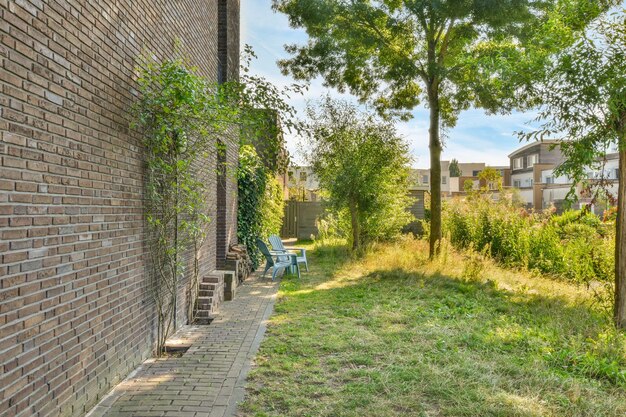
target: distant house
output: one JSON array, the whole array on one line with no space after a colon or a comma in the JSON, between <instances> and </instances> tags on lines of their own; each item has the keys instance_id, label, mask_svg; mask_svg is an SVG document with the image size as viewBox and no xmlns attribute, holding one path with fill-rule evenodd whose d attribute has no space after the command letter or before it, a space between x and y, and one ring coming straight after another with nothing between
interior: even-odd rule
<instances>
[{"instance_id":1,"label":"distant house","mask_svg":"<svg viewBox=\"0 0 626 417\"><path fill-rule=\"evenodd\" d=\"M451 198L451 197L465 194L464 186L467 181L471 181L475 189L488 185L480 183L479 178L480 172L487 168L494 168L499 172L502 178L503 186L508 187L510 183L511 174L508 166L500 166L488 167L484 162L475 163L457 163L461 176L451 176L450 167L450 161L441 161L441 193L443 198ZM430 169L411 169L410 179L411 185L415 187L425 187L430 190Z\"/></svg>"},{"instance_id":2,"label":"distant house","mask_svg":"<svg viewBox=\"0 0 626 417\"><path fill-rule=\"evenodd\" d=\"M619 153L609 153L603 160L598 160L594 165L587 168L587 177L584 183L574 184L573 180L566 176L556 176L555 169L566 160L558 146L559 140L547 140L542 142L531 143L517 150L509 155L511 167L511 180L513 187L519 190L522 201L529 208L540 210L555 206L559 212L564 209L567 196L573 187L578 201L573 204L572 208L580 208L585 205L592 203L592 191L602 184L607 191L613 195L617 194L619 171ZM601 214L604 207L596 206L594 208L597 214Z\"/></svg>"},{"instance_id":3,"label":"distant house","mask_svg":"<svg viewBox=\"0 0 626 417\"><path fill-rule=\"evenodd\" d=\"M318 201L320 188L319 181L311 166L290 166L287 171L287 184L289 191L289 199L301 201Z\"/></svg>"},{"instance_id":4,"label":"distant house","mask_svg":"<svg viewBox=\"0 0 626 417\"><path fill-rule=\"evenodd\" d=\"M556 145L559 142L555 140L546 140L541 142L536 142L530 143L518 149L509 155L511 174L511 183L513 187L519 190L520 197L523 203L529 208L533 208L539 210L543 208L542 173L544 171L554 169L565 160L560 150Z\"/></svg>"}]
</instances>

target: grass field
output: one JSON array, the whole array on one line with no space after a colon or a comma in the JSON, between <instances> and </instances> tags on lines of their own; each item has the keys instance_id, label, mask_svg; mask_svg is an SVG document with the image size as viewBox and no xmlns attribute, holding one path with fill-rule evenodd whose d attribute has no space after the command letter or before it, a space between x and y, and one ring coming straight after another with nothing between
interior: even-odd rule
<instances>
[{"instance_id":1,"label":"grass field","mask_svg":"<svg viewBox=\"0 0 626 417\"><path fill-rule=\"evenodd\" d=\"M426 243L408 239L397 243L379 246L360 259L351 258L341 244L315 247L311 243L311 273L303 273L301 281L288 276L281 284L280 297L250 378L242 413L247 416L533 416L626 416L626 337L612 330L608 318L584 290L570 284L536 276L524 272L503 270L478 257L459 254L447 249L439 260L428 262Z\"/></svg>"}]
</instances>

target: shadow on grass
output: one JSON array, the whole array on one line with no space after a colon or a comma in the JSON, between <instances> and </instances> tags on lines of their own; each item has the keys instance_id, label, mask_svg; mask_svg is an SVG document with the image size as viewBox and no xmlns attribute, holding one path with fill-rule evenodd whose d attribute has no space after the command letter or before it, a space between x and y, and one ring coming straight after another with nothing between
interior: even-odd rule
<instances>
[{"instance_id":1,"label":"shadow on grass","mask_svg":"<svg viewBox=\"0 0 626 417\"><path fill-rule=\"evenodd\" d=\"M396 268L375 270L338 286L324 287L320 285L349 262L341 248L322 248L313 258L318 269L300 282L289 282L285 288L285 299L276 309L276 321L262 350L263 358L254 378L263 385L247 404L248 411L267 407L266 389L283 390L286 395L272 394L271 406L281 415L325 415L359 416L426 415L474 416L615 415L626 412L623 390L626 385L626 359L623 355L624 339L606 335L606 317L584 305L577 305L567 298L500 288L496 282L470 281L438 273L428 274ZM326 406L321 407L316 399L323 400Z\"/></svg>"}]
</instances>

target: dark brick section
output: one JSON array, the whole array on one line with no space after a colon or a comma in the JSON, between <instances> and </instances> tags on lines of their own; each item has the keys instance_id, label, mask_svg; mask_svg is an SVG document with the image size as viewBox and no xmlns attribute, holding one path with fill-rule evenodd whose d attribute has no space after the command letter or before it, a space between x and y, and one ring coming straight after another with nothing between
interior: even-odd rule
<instances>
[{"instance_id":1,"label":"dark brick section","mask_svg":"<svg viewBox=\"0 0 626 417\"><path fill-rule=\"evenodd\" d=\"M238 78L239 60L239 54L233 54L231 50L234 45L239 45L239 0L218 0L218 56L219 60L218 75L218 80L221 82L236 80Z\"/></svg>"},{"instance_id":2,"label":"dark brick section","mask_svg":"<svg viewBox=\"0 0 626 417\"><path fill-rule=\"evenodd\" d=\"M227 217L227 173L226 165L227 161L227 151L226 144L222 141L218 139L217 160L217 170L216 201L217 205L216 216L216 267L220 269L224 269L226 262L226 253L228 234L226 219Z\"/></svg>"},{"instance_id":3,"label":"dark brick section","mask_svg":"<svg viewBox=\"0 0 626 417\"><path fill-rule=\"evenodd\" d=\"M178 38L181 52L207 77L218 80L218 0L29 0L0 0L0 416L80 416L151 353L155 322L153 305L147 290L148 253L144 239L143 204L143 161L140 137L129 130L129 108L136 94L136 67L140 53L154 54L158 59L172 55ZM236 243L236 183L229 173L226 184L224 227L227 242ZM227 53L229 63L238 63L238 1L228 1ZM201 270L205 273L215 269L216 225L215 202L211 202L213 219L203 251ZM216 157L211 157L204 167L209 186L216 187ZM228 163L237 166L237 140L226 140ZM177 324L184 324L186 305L182 282Z\"/></svg>"}]
</instances>

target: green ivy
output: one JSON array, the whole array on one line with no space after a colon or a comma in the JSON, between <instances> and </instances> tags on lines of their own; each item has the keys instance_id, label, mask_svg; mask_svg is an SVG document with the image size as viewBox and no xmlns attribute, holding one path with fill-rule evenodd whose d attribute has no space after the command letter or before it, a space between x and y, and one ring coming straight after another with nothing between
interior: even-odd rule
<instances>
[{"instance_id":1,"label":"green ivy","mask_svg":"<svg viewBox=\"0 0 626 417\"><path fill-rule=\"evenodd\" d=\"M258 267L261 258L256 243L257 238L267 241L269 234L279 234L284 212L284 205L282 191L272 171L266 167L253 146L249 145L241 145L239 155L238 184L239 197L238 202L238 238L240 243L245 245L253 263L254 268Z\"/></svg>"}]
</instances>

